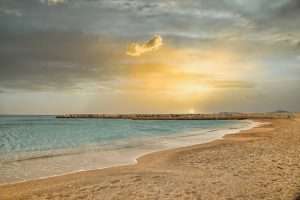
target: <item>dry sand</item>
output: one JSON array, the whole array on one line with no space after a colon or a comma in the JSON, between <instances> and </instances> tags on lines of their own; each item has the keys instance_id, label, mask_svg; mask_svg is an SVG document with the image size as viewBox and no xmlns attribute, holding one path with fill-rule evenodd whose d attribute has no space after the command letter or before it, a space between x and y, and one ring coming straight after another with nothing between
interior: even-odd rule
<instances>
[{"instance_id":1,"label":"dry sand","mask_svg":"<svg viewBox=\"0 0 300 200\"><path fill-rule=\"evenodd\" d=\"M300 121L299 117L291 120L268 120L271 124L240 133L225 136L224 140L218 140L205 144L154 153L141 157L136 165L104 169L85 172L10 185L0 187L0 199L102 199L169 199L236 200L257 200L262 199L279 200L291 200L296 199L297 192L300 192Z\"/></svg>"}]
</instances>

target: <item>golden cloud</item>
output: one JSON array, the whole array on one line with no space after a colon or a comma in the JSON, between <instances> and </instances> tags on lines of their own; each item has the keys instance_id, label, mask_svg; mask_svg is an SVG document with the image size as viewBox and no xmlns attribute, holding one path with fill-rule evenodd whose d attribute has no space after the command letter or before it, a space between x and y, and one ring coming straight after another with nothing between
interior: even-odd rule
<instances>
[{"instance_id":1,"label":"golden cloud","mask_svg":"<svg viewBox=\"0 0 300 200\"><path fill-rule=\"evenodd\" d=\"M139 44L141 43L131 43L128 47L126 53L127 55L132 56L140 56L145 53L152 51L158 50L163 44L163 40L161 36L157 35L154 36L154 37L145 43Z\"/></svg>"}]
</instances>

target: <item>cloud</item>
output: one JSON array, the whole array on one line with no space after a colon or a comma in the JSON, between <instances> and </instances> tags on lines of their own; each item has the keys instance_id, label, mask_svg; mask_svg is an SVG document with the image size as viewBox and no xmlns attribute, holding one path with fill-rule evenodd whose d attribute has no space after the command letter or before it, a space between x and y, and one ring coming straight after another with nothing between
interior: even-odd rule
<instances>
[{"instance_id":1,"label":"cloud","mask_svg":"<svg viewBox=\"0 0 300 200\"><path fill-rule=\"evenodd\" d=\"M130 56L140 56L145 53L152 51L158 50L163 44L163 40L161 36L157 35L154 36L154 37L145 43L140 44L138 43L131 43L128 47L126 54Z\"/></svg>"},{"instance_id":2,"label":"cloud","mask_svg":"<svg viewBox=\"0 0 300 200\"><path fill-rule=\"evenodd\" d=\"M12 15L18 17L20 17L24 14L20 13L22 12L16 9L10 9L0 8L0 16L3 15Z\"/></svg>"},{"instance_id":3,"label":"cloud","mask_svg":"<svg viewBox=\"0 0 300 200\"><path fill-rule=\"evenodd\" d=\"M298 0L290 0L288 1L280 7L279 8L279 12L281 15L282 16L294 16L294 14L297 14L298 16L300 9L300 1Z\"/></svg>"},{"instance_id":4,"label":"cloud","mask_svg":"<svg viewBox=\"0 0 300 200\"><path fill-rule=\"evenodd\" d=\"M213 81L209 81L209 85L210 84L215 88L231 88L250 89L255 87L255 85L254 83L249 81L233 80L211 80Z\"/></svg>"},{"instance_id":5,"label":"cloud","mask_svg":"<svg viewBox=\"0 0 300 200\"><path fill-rule=\"evenodd\" d=\"M49 5L53 5L62 4L66 2L65 0L40 0L41 3L47 3Z\"/></svg>"},{"instance_id":6,"label":"cloud","mask_svg":"<svg viewBox=\"0 0 300 200\"><path fill-rule=\"evenodd\" d=\"M47 33L41 31L21 34L8 32L3 31L0 36L0 61L1 65L0 70L0 89L16 89L36 91L63 90L72 89L76 88L78 84L82 84L86 82L103 81L110 80L125 72L119 63L126 55L120 50L122 45L126 45L120 40L112 40L108 37L75 32L62 32L49 30Z\"/></svg>"}]
</instances>

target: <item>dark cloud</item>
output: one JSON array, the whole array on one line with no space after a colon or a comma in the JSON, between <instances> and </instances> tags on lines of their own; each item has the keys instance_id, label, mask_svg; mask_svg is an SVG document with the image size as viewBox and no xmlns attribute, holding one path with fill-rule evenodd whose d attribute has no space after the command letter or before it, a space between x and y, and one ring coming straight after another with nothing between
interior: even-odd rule
<instances>
[{"instance_id":1,"label":"dark cloud","mask_svg":"<svg viewBox=\"0 0 300 200\"><path fill-rule=\"evenodd\" d=\"M26 1L10 0L4 0L0 2L0 9L18 10L22 14L22 18L18 19L11 17L0 18L0 29L8 29L16 31L14 32L47 30L72 31L81 31L100 34L105 34L136 39L142 39L150 36L154 34L169 33L175 33L178 35L189 37L192 35L207 36L211 39L223 37L228 37L229 34L242 32L243 36L247 39L252 35L260 36L264 32L270 32L270 30L281 31L285 32L286 30L299 31L299 20L295 20L291 21L290 15L297 15L299 6L299 0L292 0L288 1L284 0L255 0L251 1L241 0L197 0L189 0L185 1L175 0L162 1L156 0L151 1L143 0L90 0L86 1L72 0L65 1L57 6L48 6L47 0L30 0Z\"/></svg>"},{"instance_id":2,"label":"dark cloud","mask_svg":"<svg viewBox=\"0 0 300 200\"><path fill-rule=\"evenodd\" d=\"M29 89L39 90L40 89L56 89L75 88L76 84L82 82L103 80L110 79L122 72L119 65L115 64L123 54L117 45L112 43L107 39L98 36L80 33L49 31L47 32L17 33L2 33L0 36L0 58L1 62L0 73L0 86L6 88Z\"/></svg>"},{"instance_id":3,"label":"dark cloud","mask_svg":"<svg viewBox=\"0 0 300 200\"><path fill-rule=\"evenodd\" d=\"M284 4L280 7L278 9L279 14L282 16L291 16L300 15L300 0L290 0L285 4Z\"/></svg>"}]
</instances>

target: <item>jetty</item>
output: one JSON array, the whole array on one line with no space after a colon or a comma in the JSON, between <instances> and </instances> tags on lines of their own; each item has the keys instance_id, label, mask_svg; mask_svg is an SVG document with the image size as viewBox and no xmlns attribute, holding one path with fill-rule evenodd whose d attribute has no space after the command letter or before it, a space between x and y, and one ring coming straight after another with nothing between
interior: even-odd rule
<instances>
[{"instance_id":1,"label":"jetty","mask_svg":"<svg viewBox=\"0 0 300 200\"><path fill-rule=\"evenodd\" d=\"M202 114L71 114L57 115L56 118L88 118L111 119L120 119L141 120L230 120L261 119L290 119L294 118L294 114L287 112L280 112L258 113L231 113L223 112L225 113Z\"/></svg>"}]
</instances>

